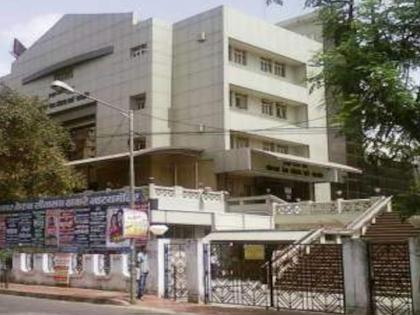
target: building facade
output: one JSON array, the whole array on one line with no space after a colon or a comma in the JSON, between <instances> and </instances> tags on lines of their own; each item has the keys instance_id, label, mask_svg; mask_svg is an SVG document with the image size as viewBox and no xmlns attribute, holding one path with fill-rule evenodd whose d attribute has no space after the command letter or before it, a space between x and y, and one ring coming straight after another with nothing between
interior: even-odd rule
<instances>
[{"instance_id":1,"label":"building facade","mask_svg":"<svg viewBox=\"0 0 420 315\"><path fill-rule=\"evenodd\" d=\"M152 176L157 184L193 188L204 186L227 191L234 197L258 195L270 193L288 201L299 200L329 200L331 196L331 182L340 182L350 173L359 173L358 169L330 162L329 157L326 110L323 106L325 92L321 89L311 92L305 79L320 69L313 68L310 62L314 54L323 48L317 41L226 7L219 7L172 24L154 19L135 21L132 14L67 14L14 62L10 74L0 79L2 83L27 95L38 96L46 100L48 114L70 130L75 146L70 162L86 174L91 188L122 187L128 184L128 123L120 114L85 97L54 92L49 86L53 80L65 81L81 92L107 101L125 110L133 109L135 113L136 185L146 184Z\"/></svg>"}]
</instances>

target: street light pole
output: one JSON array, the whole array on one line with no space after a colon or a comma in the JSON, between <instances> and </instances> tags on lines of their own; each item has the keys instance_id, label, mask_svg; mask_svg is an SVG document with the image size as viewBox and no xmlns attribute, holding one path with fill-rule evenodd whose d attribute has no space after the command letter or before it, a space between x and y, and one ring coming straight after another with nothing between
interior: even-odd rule
<instances>
[{"instance_id":1,"label":"street light pole","mask_svg":"<svg viewBox=\"0 0 420 315\"><path fill-rule=\"evenodd\" d=\"M129 184L130 206L131 210L135 208L135 180L134 157L134 113L132 109L125 111L105 101L99 99L90 95L87 95L75 89L68 84L61 81L57 80L51 83L51 87L55 90L62 92L80 95L95 101L99 104L102 104L107 107L117 111L129 120ZM131 238L130 243L130 304L136 304L136 257L135 240Z\"/></svg>"},{"instance_id":2,"label":"street light pole","mask_svg":"<svg viewBox=\"0 0 420 315\"><path fill-rule=\"evenodd\" d=\"M134 158L134 112L130 108L129 113L129 167L130 189L130 208L133 209L135 208L135 181ZM130 303L135 305L136 301L136 297L135 293L136 289L136 267L135 269L136 261L136 255L135 240L131 238L130 243L131 254L130 257Z\"/></svg>"}]
</instances>

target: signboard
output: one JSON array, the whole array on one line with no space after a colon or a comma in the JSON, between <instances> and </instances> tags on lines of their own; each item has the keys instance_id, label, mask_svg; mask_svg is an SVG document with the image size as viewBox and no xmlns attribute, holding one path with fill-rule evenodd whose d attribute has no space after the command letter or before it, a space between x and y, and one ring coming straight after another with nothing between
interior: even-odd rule
<instances>
[{"instance_id":1,"label":"signboard","mask_svg":"<svg viewBox=\"0 0 420 315\"><path fill-rule=\"evenodd\" d=\"M248 244L244 245L244 259L247 260L264 260L265 258L265 249L264 245L263 245Z\"/></svg>"},{"instance_id":2,"label":"signboard","mask_svg":"<svg viewBox=\"0 0 420 315\"><path fill-rule=\"evenodd\" d=\"M130 241L123 237L123 210L130 202L129 194L125 192L110 192L87 195L75 196L60 199L56 198L19 203L0 205L0 248L30 247L55 251L73 252L80 251L94 251L111 249L116 250L128 250ZM136 207L145 211L147 218L148 204L141 190L136 195ZM138 230L130 233L140 233Z\"/></svg>"},{"instance_id":3,"label":"signboard","mask_svg":"<svg viewBox=\"0 0 420 315\"><path fill-rule=\"evenodd\" d=\"M123 218L123 237L130 239L146 239L148 236L149 221L148 217L148 213L139 209L124 209Z\"/></svg>"},{"instance_id":4,"label":"signboard","mask_svg":"<svg viewBox=\"0 0 420 315\"><path fill-rule=\"evenodd\" d=\"M54 266L54 278L56 285L68 286L69 284L70 265L71 263L71 254L60 253L56 253L54 259L55 259Z\"/></svg>"}]
</instances>

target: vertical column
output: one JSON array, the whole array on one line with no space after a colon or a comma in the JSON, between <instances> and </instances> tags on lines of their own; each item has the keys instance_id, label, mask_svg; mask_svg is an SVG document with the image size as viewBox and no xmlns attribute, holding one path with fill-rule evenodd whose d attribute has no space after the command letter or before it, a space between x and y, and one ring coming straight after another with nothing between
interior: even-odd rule
<instances>
[{"instance_id":1,"label":"vertical column","mask_svg":"<svg viewBox=\"0 0 420 315\"><path fill-rule=\"evenodd\" d=\"M195 240L189 240L186 244L186 250L187 264L186 268L187 276L188 302L200 303L204 303L204 284L203 255L203 246L201 241Z\"/></svg>"},{"instance_id":2,"label":"vertical column","mask_svg":"<svg viewBox=\"0 0 420 315\"><path fill-rule=\"evenodd\" d=\"M369 314L370 310L370 304L369 271L368 249L366 243L359 239L349 239L344 241L343 242L343 260L344 274L345 296L345 303L346 313L362 315Z\"/></svg>"},{"instance_id":3,"label":"vertical column","mask_svg":"<svg viewBox=\"0 0 420 315\"><path fill-rule=\"evenodd\" d=\"M149 272L146 284L146 289L148 294L152 294L157 295L159 294L159 276L160 278L159 269L159 260L163 258L159 254L159 239L148 240L147 247L147 251L149 263Z\"/></svg>"},{"instance_id":4,"label":"vertical column","mask_svg":"<svg viewBox=\"0 0 420 315\"><path fill-rule=\"evenodd\" d=\"M23 272L24 268L24 254L22 253L14 253L13 255L12 262L13 268L12 266L13 272Z\"/></svg>"},{"instance_id":5,"label":"vertical column","mask_svg":"<svg viewBox=\"0 0 420 315\"><path fill-rule=\"evenodd\" d=\"M411 238L409 241L410 261L411 277L412 287L413 307L413 311L414 315L420 315L420 237L415 238Z\"/></svg>"}]
</instances>

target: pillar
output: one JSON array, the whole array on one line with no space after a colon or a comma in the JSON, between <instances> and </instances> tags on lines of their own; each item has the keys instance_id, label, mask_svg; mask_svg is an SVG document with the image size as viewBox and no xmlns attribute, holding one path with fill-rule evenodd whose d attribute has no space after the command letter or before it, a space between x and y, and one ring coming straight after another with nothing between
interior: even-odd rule
<instances>
[{"instance_id":1,"label":"pillar","mask_svg":"<svg viewBox=\"0 0 420 315\"><path fill-rule=\"evenodd\" d=\"M345 296L345 303L346 313L349 314L366 315L370 313L370 300L369 277L369 271L368 248L366 242L359 239L348 239L343 241L343 264L344 274Z\"/></svg>"},{"instance_id":2,"label":"pillar","mask_svg":"<svg viewBox=\"0 0 420 315\"><path fill-rule=\"evenodd\" d=\"M413 308L413 315L420 315L420 237L416 238L412 238L409 240L410 262L411 276L412 286Z\"/></svg>"},{"instance_id":3,"label":"pillar","mask_svg":"<svg viewBox=\"0 0 420 315\"><path fill-rule=\"evenodd\" d=\"M317 202L327 202L331 201L331 184L329 183L316 183L314 184L315 200Z\"/></svg>"},{"instance_id":4,"label":"pillar","mask_svg":"<svg viewBox=\"0 0 420 315\"><path fill-rule=\"evenodd\" d=\"M14 253L13 255L12 262L13 268L12 266L13 272L23 272L24 270L24 258L25 258L23 253Z\"/></svg>"},{"instance_id":5,"label":"pillar","mask_svg":"<svg viewBox=\"0 0 420 315\"><path fill-rule=\"evenodd\" d=\"M186 272L188 295L188 302L199 303L204 303L204 281L203 258L203 246L201 241L195 240L188 240L186 244L186 253L187 261Z\"/></svg>"},{"instance_id":6,"label":"pillar","mask_svg":"<svg viewBox=\"0 0 420 315\"><path fill-rule=\"evenodd\" d=\"M149 263L149 272L146 284L146 293L148 294L159 295L159 282L161 276L160 274L160 270L159 266L162 260L163 263L163 246L161 250L159 244L161 243L159 239L153 239L148 241L147 246L147 252ZM162 250L162 254L160 253Z\"/></svg>"}]
</instances>

